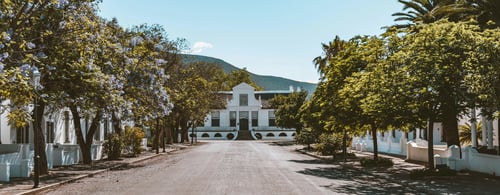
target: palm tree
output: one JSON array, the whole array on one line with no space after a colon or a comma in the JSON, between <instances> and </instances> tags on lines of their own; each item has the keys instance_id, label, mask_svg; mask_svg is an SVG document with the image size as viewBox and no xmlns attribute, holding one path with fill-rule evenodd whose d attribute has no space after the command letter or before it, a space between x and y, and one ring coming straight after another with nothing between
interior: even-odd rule
<instances>
[{"instance_id":1,"label":"palm tree","mask_svg":"<svg viewBox=\"0 0 500 195\"><path fill-rule=\"evenodd\" d=\"M461 1L459 0L397 0L404 5L403 10L408 12L398 12L391 15L397 17L394 21L407 21L407 24L399 24L393 25L393 27L400 28L409 28L417 24L424 23L431 23L439 20L445 18L455 21L460 19L463 12L470 9L463 6L465 4L459 3Z\"/></svg>"},{"instance_id":2,"label":"palm tree","mask_svg":"<svg viewBox=\"0 0 500 195\"><path fill-rule=\"evenodd\" d=\"M462 2L464 8L467 8L467 14L469 14L469 17L472 17L478 21L480 25L490 27L497 28L495 27L500 27L500 1L496 0L464 0L463 4ZM495 23L493 24L489 24L490 21Z\"/></svg>"},{"instance_id":3,"label":"palm tree","mask_svg":"<svg viewBox=\"0 0 500 195\"><path fill-rule=\"evenodd\" d=\"M345 41L341 40L340 37L336 36L333 41L329 42L328 44L322 43L322 45L323 55L317 57L313 59L313 63L314 63L317 70L320 74L322 78L326 72L327 67L331 58L337 55L340 51L344 50L345 46Z\"/></svg>"},{"instance_id":4,"label":"palm tree","mask_svg":"<svg viewBox=\"0 0 500 195\"><path fill-rule=\"evenodd\" d=\"M472 142L472 128L470 123L465 123L464 125L460 125L459 128L459 140L462 145L471 144ZM482 123L480 122L478 122L476 126L476 135L481 135L482 133ZM476 136L476 142L479 140L481 140L480 136Z\"/></svg>"}]
</instances>

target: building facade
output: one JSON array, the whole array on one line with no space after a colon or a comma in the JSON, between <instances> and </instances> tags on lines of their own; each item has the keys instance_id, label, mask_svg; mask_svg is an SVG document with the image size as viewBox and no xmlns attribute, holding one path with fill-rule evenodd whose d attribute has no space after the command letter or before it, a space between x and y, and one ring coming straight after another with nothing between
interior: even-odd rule
<instances>
[{"instance_id":1,"label":"building facade","mask_svg":"<svg viewBox=\"0 0 500 195\"><path fill-rule=\"evenodd\" d=\"M227 103L225 109L213 109L206 117L203 126L196 128L196 139L203 139L228 140L244 139L259 140L292 140L295 135L295 129L287 129L277 127L275 121L275 109L269 108L268 100L278 95L287 95L293 92L293 87L288 90L262 91L256 91L253 87L246 83L242 83L232 88L232 91L219 92L226 97Z\"/></svg>"}]
</instances>

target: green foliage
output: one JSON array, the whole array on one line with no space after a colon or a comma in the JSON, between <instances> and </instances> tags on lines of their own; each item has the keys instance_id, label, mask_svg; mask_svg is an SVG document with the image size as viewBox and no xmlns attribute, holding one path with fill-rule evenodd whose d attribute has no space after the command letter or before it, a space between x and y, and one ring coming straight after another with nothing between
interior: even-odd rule
<instances>
[{"instance_id":1,"label":"green foliage","mask_svg":"<svg viewBox=\"0 0 500 195\"><path fill-rule=\"evenodd\" d=\"M119 134L116 133L108 134L106 140L103 145L104 154L106 155L109 160L113 160L117 159L121 156L122 150L124 146L122 138Z\"/></svg>"},{"instance_id":2,"label":"green foliage","mask_svg":"<svg viewBox=\"0 0 500 195\"><path fill-rule=\"evenodd\" d=\"M335 159L335 153L336 155L337 151L342 149L342 137L338 135L330 133L324 133L319 136L318 143L316 143L315 147L316 151L320 153L322 155L333 155Z\"/></svg>"},{"instance_id":3,"label":"green foliage","mask_svg":"<svg viewBox=\"0 0 500 195\"><path fill-rule=\"evenodd\" d=\"M294 138L296 142L296 143L300 144L307 145L308 150L312 149L310 145L315 143L317 138L317 135L313 133L311 129L305 129L299 132L298 132Z\"/></svg>"},{"instance_id":4,"label":"green foliage","mask_svg":"<svg viewBox=\"0 0 500 195\"><path fill-rule=\"evenodd\" d=\"M141 145L142 140L145 136L145 134L143 130L139 127L126 127L124 132L122 136L122 140L124 148L123 147L124 151L125 154L134 156L141 153L142 150Z\"/></svg>"},{"instance_id":5,"label":"green foliage","mask_svg":"<svg viewBox=\"0 0 500 195\"><path fill-rule=\"evenodd\" d=\"M225 88L226 90L230 90L237 85L244 82L255 88L256 91L259 91L264 89L260 86L259 86L251 79L250 74L246 69L247 68L245 68L238 70L234 70L229 73L228 74L226 79Z\"/></svg>"},{"instance_id":6,"label":"green foliage","mask_svg":"<svg viewBox=\"0 0 500 195\"><path fill-rule=\"evenodd\" d=\"M376 160L369 158L361 158L360 161L361 166L366 167L392 167L394 163L393 162L391 159L387 158L379 158Z\"/></svg>"},{"instance_id":7,"label":"green foliage","mask_svg":"<svg viewBox=\"0 0 500 195\"><path fill-rule=\"evenodd\" d=\"M286 96L282 95L276 96L269 101L270 106L277 109L276 110L275 114L276 118L276 123L278 127L287 128L294 128L299 133L303 127L303 123L299 120L302 118L300 110L306 99L307 95L307 91L300 91L298 92L294 92Z\"/></svg>"},{"instance_id":8,"label":"green foliage","mask_svg":"<svg viewBox=\"0 0 500 195\"><path fill-rule=\"evenodd\" d=\"M463 145L472 143L472 127L470 123L465 123L464 125L460 125L459 127L459 131L460 143ZM481 121L477 123L476 124L476 138L477 140L481 140L482 128L482 123ZM476 143L478 143L477 141Z\"/></svg>"}]
</instances>

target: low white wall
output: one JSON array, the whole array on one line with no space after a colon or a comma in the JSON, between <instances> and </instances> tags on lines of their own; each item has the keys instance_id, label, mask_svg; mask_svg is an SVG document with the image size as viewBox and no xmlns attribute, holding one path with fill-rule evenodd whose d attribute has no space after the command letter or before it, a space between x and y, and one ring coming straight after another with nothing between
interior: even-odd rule
<instances>
[{"instance_id":1,"label":"low white wall","mask_svg":"<svg viewBox=\"0 0 500 195\"><path fill-rule=\"evenodd\" d=\"M417 142L413 141L409 141L407 144L407 156L406 160L418 161L423 162L428 162L428 148L425 144L427 143L425 142L421 143L423 144L418 144ZM446 158L450 156L451 154L449 150L447 150L446 146L440 145L435 145L434 148L434 155L438 155L442 158ZM435 159L431 159L432 162Z\"/></svg>"},{"instance_id":2,"label":"low white wall","mask_svg":"<svg viewBox=\"0 0 500 195\"><path fill-rule=\"evenodd\" d=\"M456 150L452 150L452 157L444 159L446 163L451 169L458 170L469 170L497 176L500 174L500 156L496 155L487 154L483 154L479 153L476 149L470 146L466 147L463 151L463 157L459 158L460 152L457 146L450 146L456 148Z\"/></svg>"},{"instance_id":3,"label":"low white wall","mask_svg":"<svg viewBox=\"0 0 500 195\"><path fill-rule=\"evenodd\" d=\"M80 149L78 145L70 144L55 144L53 150L53 157L52 155L53 165L56 166L68 165L77 164L80 160Z\"/></svg>"},{"instance_id":4,"label":"low white wall","mask_svg":"<svg viewBox=\"0 0 500 195\"><path fill-rule=\"evenodd\" d=\"M260 140L276 140L293 141L296 134L296 131L294 130L252 130L251 132L253 137L258 140L259 136L260 134Z\"/></svg>"},{"instance_id":5,"label":"low white wall","mask_svg":"<svg viewBox=\"0 0 500 195\"><path fill-rule=\"evenodd\" d=\"M10 144L5 146L3 151L10 152L17 150L16 152L0 155L0 165L1 165L0 169L1 181L9 181L9 177L29 177L32 169L33 157L34 156L29 144Z\"/></svg>"},{"instance_id":6,"label":"low white wall","mask_svg":"<svg viewBox=\"0 0 500 195\"><path fill-rule=\"evenodd\" d=\"M238 135L238 131L234 131L230 130L231 131L196 131L196 139L199 140L234 140L236 139ZM230 134L233 134L233 138L232 139L228 139L228 135ZM220 137L216 137L216 133L220 135Z\"/></svg>"},{"instance_id":7,"label":"low white wall","mask_svg":"<svg viewBox=\"0 0 500 195\"><path fill-rule=\"evenodd\" d=\"M383 136L378 136L377 138L377 142L378 152L388 153L391 154L402 155L406 154L406 138L402 137L398 140L395 139L391 136L381 137ZM369 136L365 136L367 137L357 137L353 138L352 144L352 148L358 151L367 151L372 152L374 151L373 146L373 141L371 137Z\"/></svg>"}]
</instances>

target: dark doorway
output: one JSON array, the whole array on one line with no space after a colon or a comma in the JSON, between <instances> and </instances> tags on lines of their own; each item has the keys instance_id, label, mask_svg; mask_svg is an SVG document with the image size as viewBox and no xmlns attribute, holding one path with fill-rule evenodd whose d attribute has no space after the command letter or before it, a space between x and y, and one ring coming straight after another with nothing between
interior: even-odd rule
<instances>
[{"instance_id":1,"label":"dark doorway","mask_svg":"<svg viewBox=\"0 0 500 195\"><path fill-rule=\"evenodd\" d=\"M246 118L241 118L239 121L240 129L238 130L249 130L249 120Z\"/></svg>"}]
</instances>

